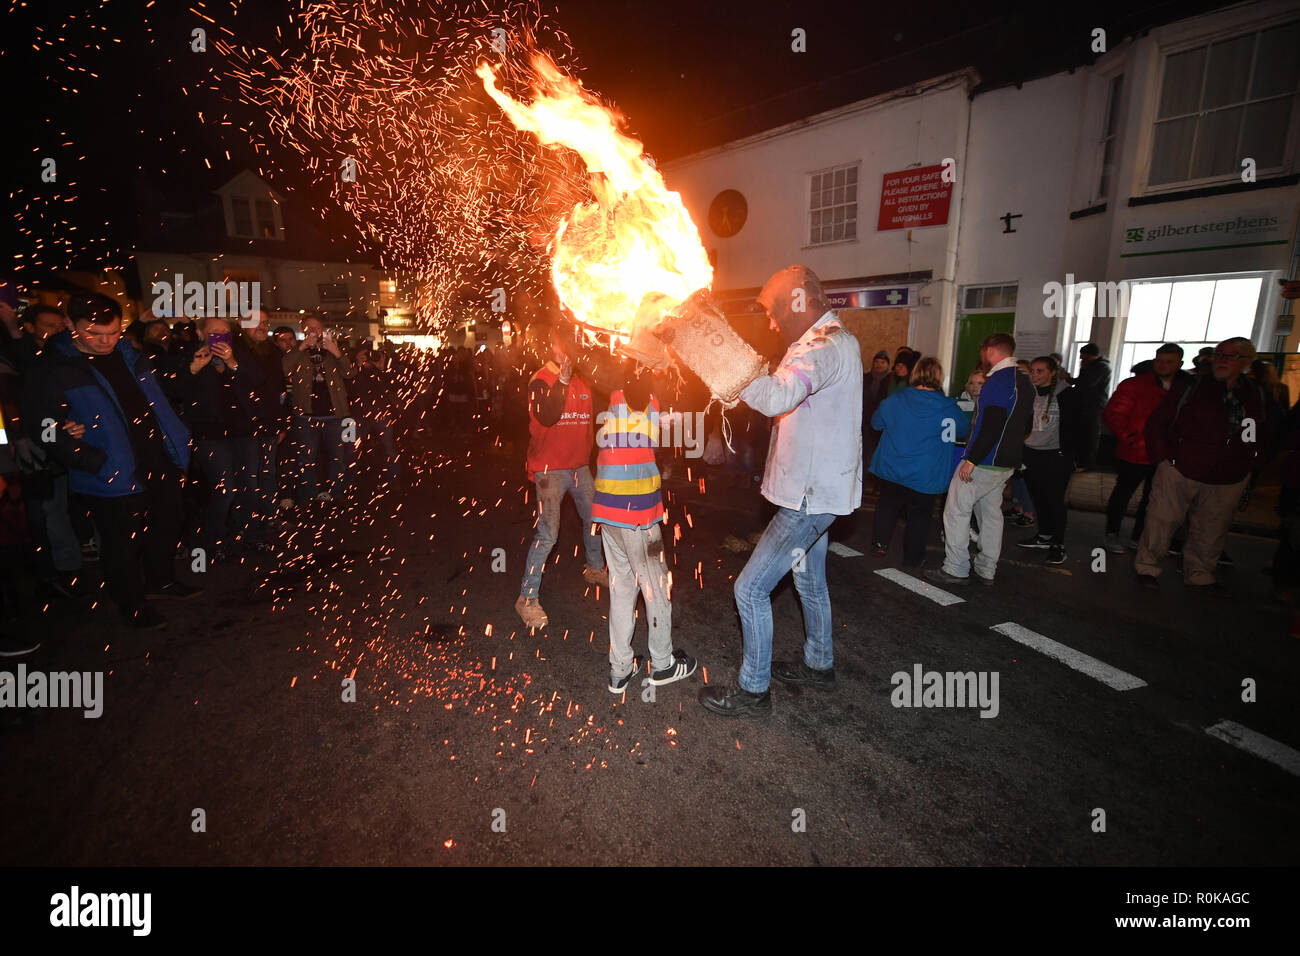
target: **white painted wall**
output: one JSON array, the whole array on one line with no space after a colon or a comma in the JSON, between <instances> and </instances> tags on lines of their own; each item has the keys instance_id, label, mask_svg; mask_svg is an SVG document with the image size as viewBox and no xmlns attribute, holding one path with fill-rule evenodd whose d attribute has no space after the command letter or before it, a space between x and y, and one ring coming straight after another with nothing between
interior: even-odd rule
<instances>
[{"instance_id":1,"label":"white painted wall","mask_svg":"<svg viewBox=\"0 0 1300 956\"><path fill-rule=\"evenodd\" d=\"M261 295L263 307L296 310L300 309L346 313L350 303L340 302L321 303L318 285L325 283L347 282L352 310L377 318L380 293L378 281L386 275L371 266L267 258L254 256L225 255L220 257L150 252L144 251L136 254L145 308L152 303L151 285L155 281L172 282L176 273L183 274L185 281L222 281L226 269L259 272L262 284Z\"/></svg>"},{"instance_id":2,"label":"white painted wall","mask_svg":"<svg viewBox=\"0 0 1300 956\"><path fill-rule=\"evenodd\" d=\"M1063 281L1065 228L1071 208L1068 188L1079 153L1079 117L1087 86L1084 72L1058 74L1023 86L997 89L972 100L966 184L958 247L957 282L959 286L1019 283L1015 323L1016 331L1055 331L1057 319L1044 316L1042 288L1049 281ZM1006 233L1001 217L1008 212L1022 215L1011 223L1016 232Z\"/></svg>"},{"instance_id":3,"label":"white painted wall","mask_svg":"<svg viewBox=\"0 0 1300 956\"><path fill-rule=\"evenodd\" d=\"M957 162L959 186L965 158L965 136L969 101L966 90L968 77L962 76L931 92L882 103L872 101L664 165L668 186L680 192L708 248L718 251L714 290L759 288L771 274L794 262L812 268L824 281L931 269L936 281L922 292L928 302L913 313L913 345L932 354L939 346L945 304L952 311L941 280L952 257L960 193L955 189L948 225L909 230L876 231L883 174L917 166L935 165L952 156ZM815 171L859 160L858 239L831 245L808 247L809 176ZM748 202L748 219L738 235L730 238L716 237L708 227L708 208L714 197L726 188L739 190Z\"/></svg>"}]
</instances>

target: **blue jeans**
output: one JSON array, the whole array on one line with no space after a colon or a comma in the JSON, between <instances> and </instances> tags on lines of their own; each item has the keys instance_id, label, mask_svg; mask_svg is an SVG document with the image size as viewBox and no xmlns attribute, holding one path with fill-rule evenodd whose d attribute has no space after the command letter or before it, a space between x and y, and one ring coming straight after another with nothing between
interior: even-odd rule
<instances>
[{"instance_id":1,"label":"blue jeans","mask_svg":"<svg viewBox=\"0 0 1300 956\"><path fill-rule=\"evenodd\" d=\"M257 452L256 440L250 437L196 440L195 462L209 490L202 520L202 540L205 548L211 550L223 542L228 542L236 535L248 538L254 529Z\"/></svg>"},{"instance_id":2,"label":"blue jeans","mask_svg":"<svg viewBox=\"0 0 1300 956\"><path fill-rule=\"evenodd\" d=\"M304 502L323 492L335 498L342 492L347 466L348 446L343 439L343 419L335 416L299 416L294 418L294 426L288 440L292 441L298 483L298 501ZM327 460L328 478L322 481L319 473L322 456Z\"/></svg>"},{"instance_id":3,"label":"blue jeans","mask_svg":"<svg viewBox=\"0 0 1300 956\"><path fill-rule=\"evenodd\" d=\"M535 479L538 502L537 529L526 559L526 567L521 586L521 596L528 600L538 599L540 589L541 577L548 557L558 538L561 508L565 493L572 496L582 524L587 565L595 570L605 567L602 540L598 532L593 534L592 514L594 495L594 482L589 468L584 466L575 470L538 472Z\"/></svg>"},{"instance_id":4,"label":"blue jeans","mask_svg":"<svg viewBox=\"0 0 1300 956\"><path fill-rule=\"evenodd\" d=\"M803 610L805 629L804 662L809 667L824 671L833 665L830 600L825 577L825 561L829 543L828 529L835 519L833 514L811 514L779 507L735 583L734 591L742 625L744 652L738 685L750 693L766 693L770 684L773 632L770 594L787 573L793 572L795 585Z\"/></svg>"}]
</instances>

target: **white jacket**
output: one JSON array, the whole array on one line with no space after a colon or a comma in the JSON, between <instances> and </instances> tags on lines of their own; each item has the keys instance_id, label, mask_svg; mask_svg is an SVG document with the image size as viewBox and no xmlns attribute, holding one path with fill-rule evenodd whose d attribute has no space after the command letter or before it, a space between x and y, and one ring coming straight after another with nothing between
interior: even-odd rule
<instances>
[{"instance_id":1,"label":"white jacket","mask_svg":"<svg viewBox=\"0 0 1300 956\"><path fill-rule=\"evenodd\" d=\"M754 380L739 395L752 408L775 419L761 489L763 496L778 506L814 514L851 514L862 502L862 441L861 430L863 369L858 341L840 322L834 311L827 311L803 336L789 347L774 373Z\"/></svg>"}]
</instances>

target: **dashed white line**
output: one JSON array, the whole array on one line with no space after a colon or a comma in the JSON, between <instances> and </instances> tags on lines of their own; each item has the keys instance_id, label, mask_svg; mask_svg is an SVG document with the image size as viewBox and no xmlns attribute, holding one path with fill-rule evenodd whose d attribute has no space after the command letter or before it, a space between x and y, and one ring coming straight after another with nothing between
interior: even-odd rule
<instances>
[{"instance_id":1,"label":"dashed white line","mask_svg":"<svg viewBox=\"0 0 1300 956\"><path fill-rule=\"evenodd\" d=\"M839 542L831 542L829 545L829 550L838 555L845 557L854 557L863 556L863 552L858 551Z\"/></svg>"},{"instance_id":2,"label":"dashed white line","mask_svg":"<svg viewBox=\"0 0 1300 956\"><path fill-rule=\"evenodd\" d=\"M1300 751L1297 750L1230 720L1222 720L1214 725L1205 729L1207 734L1276 765L1294 776L1300 776Z\"/></svg>"},{"instance_id":3,"label":"dashed white line","mask_svg":"<svg viewBox=\"0 0 1300 956\"><path fill-rule=\"evenodd\" d=\"M1038 651L1119 691L1125 691L1147 686L1147 682L1101 661L1012 622L992 626L991 630L1009 637L1015 641Z\"/></svg>"},{"instance_id":4,"label":"dashed white line","mask_svg":"<svg viewBox=\"0 0 1300 956\"><path fill-rule=\"evenodd\" d=\"M896 569L891 568L877 569L875 573L907 589L943 606L947 606L959 603L964 603L964 599L936 587Z\"/></svg>"}]
</instances>

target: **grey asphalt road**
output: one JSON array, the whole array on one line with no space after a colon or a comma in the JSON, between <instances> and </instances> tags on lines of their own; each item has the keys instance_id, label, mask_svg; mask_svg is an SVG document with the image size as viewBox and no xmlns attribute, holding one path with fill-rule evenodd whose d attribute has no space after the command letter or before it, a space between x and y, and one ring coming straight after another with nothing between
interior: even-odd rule
<instances>
[{"instance_id":1,"label":"grey asphalt road","mask_svg":"<svg viewBox=\"0 0 1300 956\"><path fill-rule=\"evenodd\" d=\"M1228 720L1290 748L1300 747L1294 692L1300 673L1300 641L1290 635L1294 611L1275 602L1261 570L1272 557L1268 539L1231 536L1224 597L1188 592L1171 559L1159 595L1136 589L1129 556L1108 556L1105 571L1092 570L1102 516L1072 511L1068 563L1053 569L1013 544L1024 533L1010 528L996 587L952 591L964 601L945 607L878 574L902 556L829 555L838 684L829 693L774 686L771 717L729 722L701 710L698 688L734 677L742 646L730 585L747 557L737 542L763 527L765 508L755 492L670 482L674 642L697 656L703 668L691 681L616 698L607 689L607 595L582 582L578 519L569 505L542 591L550 625L530 636L512 610L533 518L521 467L501 451L476 450L428 460L406 486L370 502L366 493L328 513L313 508L282 531L283 554L254 564L209 567L201 598L161 606L170 628L142 636L119 627L113 612L55 608L45 623L45 647L23 663L30 669L106 672L102 718L61 710L0 712L6 772L0 795L4 864L743 864L1018 865L1295 864L1300 857L1295 813L1300 777L1205 731ZM974 707L894 707L892 674L924 670L998 674L998 715L984 719ZM992 628L1012 623L1146 683L1122 691ZM777 658L799 654L803 624L789 580L774 595ZM834 526L833 540L868 553L869 509ZM1244 680L1255 682L1257 700L1242 701Z\"/></svg>"}]
</instances>

